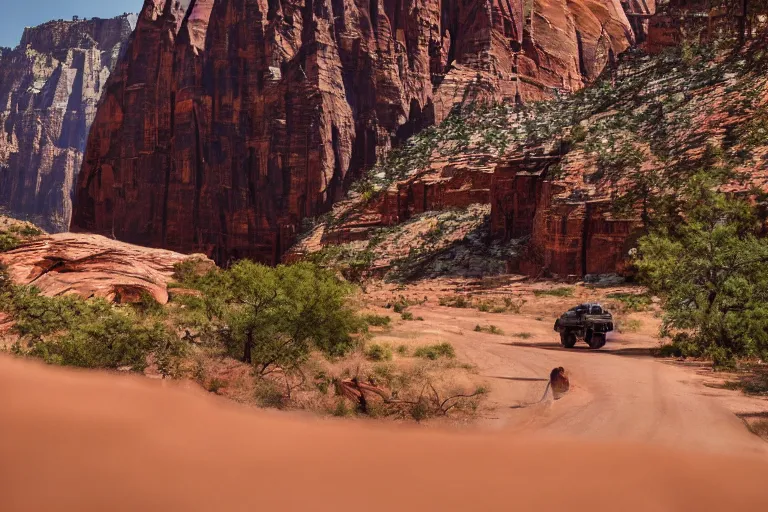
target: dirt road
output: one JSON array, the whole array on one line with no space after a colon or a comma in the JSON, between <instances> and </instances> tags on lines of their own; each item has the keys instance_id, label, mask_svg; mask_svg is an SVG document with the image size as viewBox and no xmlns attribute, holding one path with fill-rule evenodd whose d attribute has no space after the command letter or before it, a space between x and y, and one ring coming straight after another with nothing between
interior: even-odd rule
<instances>
[{"instance_id":1,"label":"dirt road","mask_svg":"<svg viewBox=\"0 0 768 512\"><path fill-rule=\"evenodd\" d=\"M657 346L658 319L650 313L635 315L641 327L634 333L612 333L605 349L598 352L589 350L585 344L579 344L572 350L563 349L552 327L556 316L580 298L542 298L522 314L490 314L475 310L434 306L434 299L423 306L412 306L413 314L424 318L424 322L399 322L391 333L380 336L394 342L405 337L413 344L446 340L454 345L461 358L474 364L491 387L490 399L495 410L485 423L491 427L525 434L574 436L592 440L614 440L644 442L714 452L768 455L768 444L748 430L737 414L765 414L768 410L768 400L743 396L741 392L716 389L704 385L705 378L692 369L651 357L650 349ZM572 391L555 403L550 398L539 405L524 406L540 399L545 388L550 369L564 366L571 377ZM504 332L502 336L473 331L476 325L495 325ZM417 297L428 296L431 290L417 289L411 293Z\"/></svg>"},{"instance_id":2,"label":"dirt road","mask_svg":"<svg viewBox=\"0 0 768 512\"><path fill-rule=\"evenodd\" d=\"M763 458L691 453L645 445L533 439L500 432L448 432L437 429L373 428L370 423L325 420L243 408L195 389L144 378L67 370L0 356L0 510L7 512L46 510L73 511L202 510L447 510L562 510L577 511L763 510L768 502L768 488L764 484L768 463Z\"/></svg>"}]
</instances>

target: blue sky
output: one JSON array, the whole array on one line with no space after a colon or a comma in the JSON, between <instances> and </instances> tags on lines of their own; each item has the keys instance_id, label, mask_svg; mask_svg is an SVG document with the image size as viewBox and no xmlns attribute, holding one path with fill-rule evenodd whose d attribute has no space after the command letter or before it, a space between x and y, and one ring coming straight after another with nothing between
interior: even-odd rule
<instances>
[{"instance_id":1,"label":"blue sky","mask_svg":"<svg viewBox=\"0 0 768 512\"><path fill-rule=\"evenodd\" d=\"M83 17L112 17L127 12L138 13L143 4L143 0L0 0L0 46L15 47L19 42L25 26L32 26L56 19L70 19L74 14Z\"/></svg>"}]
</instances>

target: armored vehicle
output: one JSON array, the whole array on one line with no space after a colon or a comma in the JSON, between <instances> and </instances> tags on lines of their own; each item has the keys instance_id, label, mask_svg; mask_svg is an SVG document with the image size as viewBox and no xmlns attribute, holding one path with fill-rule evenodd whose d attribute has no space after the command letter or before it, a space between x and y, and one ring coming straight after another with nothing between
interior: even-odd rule
<instances>
[{"instance_id":1,"label":"armored vehicle","mask_svg":"<svg viewBox=\"0 0 768 512\"><path fill-rule=\"evenodd\" d=\"M566 348L571 348L580 340L585 341L591 349L600 349L606 344L606 334L614 329L612 314L605 310L600 304L592 303L585 303L577 306L562 314L555 322L554 330L560 334L561 344Z\"/></svg>"}]
</instances>

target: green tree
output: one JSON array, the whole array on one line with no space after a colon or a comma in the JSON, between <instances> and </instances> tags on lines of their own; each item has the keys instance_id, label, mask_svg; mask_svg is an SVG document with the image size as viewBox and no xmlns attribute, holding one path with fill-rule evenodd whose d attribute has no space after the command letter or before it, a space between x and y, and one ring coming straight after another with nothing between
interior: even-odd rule
<instances>
[{"instance_id":1,"label":"green tree","mask_svg":"<svg viewBox=\"0 0 768 512\"><path fill-rule=\"evenodd\" d=\"M707 180L697 177L681 193L680 223L654 229L639 241L639 257L636 262L641 278L652 291L663 298L665 334L672 336L676 348L684 355L712 357L716 365L730 363L736 356L768 356L768 240L758 236L761 224L751 204L715 191Z\"/></svg>"},{"instance_id":2,"label":"green tree","mask_svg":"<svg viewBox=\"0 0 768 512\"><path fill-rule=\"evenodd\" d=\"M349 351L356 344L353 335L362 325L362 321L350 305L353 286L341 281L332 273L309 263L304 263L288 266L269 267L243 259L227 271L215 271L195 281L195 286L203 293L206 308L210 319L220 325L217 331L229 354L255 366L258 373L264 375L277 369L290 370L305 361L314 348L328 355L341 355Z\"/></svg>"}]
</instances>

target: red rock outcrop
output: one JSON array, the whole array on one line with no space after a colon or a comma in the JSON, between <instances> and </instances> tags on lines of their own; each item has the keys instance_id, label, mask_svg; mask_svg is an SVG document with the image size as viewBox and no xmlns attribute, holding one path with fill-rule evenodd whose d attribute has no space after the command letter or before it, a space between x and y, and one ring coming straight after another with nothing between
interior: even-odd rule
<instances>
[{"instance_id":1,"label":"red rock outcrop","mask_svg":"<svg viewBox=\"0 0 768 512\"><path fill-rule=\"evenodd\" d=\"M502 0L360 0L208 0L186 1L155 0L146 3L126 55L111 78L92 129L77 189L72 229L110 235L125 241L187 252L204 252L220 262L244 256L275 264L293 241L301 219L324 212L341 197L347 184L395 143L446 116L455 105L474 100L533 100L548 97L556 90L574 91L597 76L607 62L635 41L620 0L534 0L523 13L523 2Z\"/></svg>"},{"instance_id":2,"label":"red rock outcrop","mask_svg":"<svg viewBox=\"0 0 768 512\"><path fill-rule=\"evenodd\" d=\"M656 14L657 9L656 0L622 0L622 5L635 34L637 43L643 43L647 40L649 28L649 19Z\"/></svg>"},{"instance_id":3,"label":"red rock outcrop","mask_svg":"<svg viewBox=\"0 0 768 512\"><path fill-rule=\"evenodd\" d=\"M135 15L125 15L112 19L95 19L79 21L53 21L40 26L26 29L19 46L15 50L0 49L0 210L18 217L30 218L49 231L64 231L68 229L72 208L71 196L76 178L81 166L89 128L93 120L102 90L135 23Z\"/></svg>"},{"instance_id":4,"label":"red rock outcrop","mask_svg":"<svg viewBox=\"0 0 768 512\"><path fill-rule=\"evenodd\" d=\"M172 279L175 264L194 258L203 265L214 267L214 263L201 255L188 256L164 250L135 246L96 235L64 233L40 237L26 242L15 250L0 254L0 264L7 265L11 279L17 284L35 286L46 296L77 294L86 298L97 297L120 303L128 303L138 301L143 293L149 293L161 304L168 303L168 284Z\"/></svg>"},{"instance_id":5,"label":"red rock outcrop","mask_svg":"<svg viewBox=\"0 0 768 512\"><path fill-rule=\"evenodd\" d=\"M547 178L547 167L558 162L557 158L541 157L536 160L517 160L500 164L495 170L492 185L491 234L494 238L506 240L530 236L528 252L511 269L530 275L543 273L564 276L578 276L608 274L622 271L625 267L631 237L641 225L639 219L615 218L611 212L611 201L609 197L587 198L568 197L575 187Z\"/></svg>"}]
</instances>

